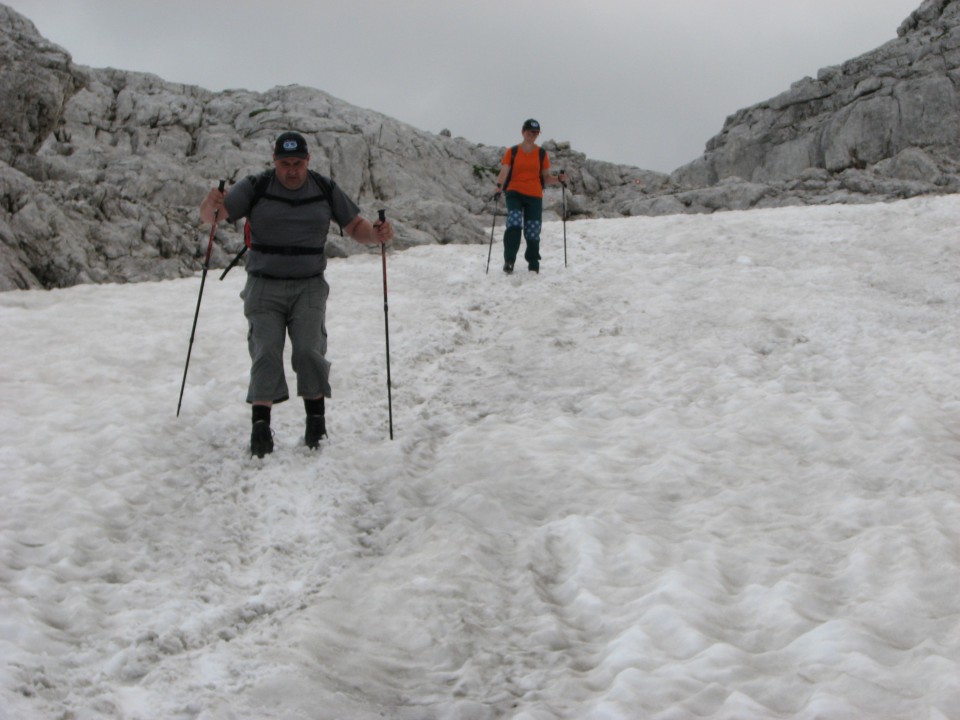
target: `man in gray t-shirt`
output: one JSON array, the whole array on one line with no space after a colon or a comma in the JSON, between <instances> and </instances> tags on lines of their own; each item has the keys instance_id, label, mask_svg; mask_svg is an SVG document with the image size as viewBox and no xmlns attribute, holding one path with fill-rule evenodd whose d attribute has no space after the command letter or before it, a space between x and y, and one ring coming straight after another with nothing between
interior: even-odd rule
<instances>
[{"instance_id":1,"label":"man in gray t-shirt","mask_svg":"<svg viewBox=\"0 0 960 720\"><path fill-rule=\"evenodd\" d=\"M248 278L241 295L249 325L248 342L252 364L247 399L252 406L251 453L261 458L274 450L270 419L272 405L289 399L283 364L284 337L289 334L292 347L292 365L297 377L297 394L303 398L306 412L305 445L316 449L325 433L324 398L331 396L326 348L325 309L329 288L323 277L326 262L324 247L331 218L336 220L350 237L360 243L387 243L394 235L389 222L372 224L360 216L358 207L330 180L308 170L309 155L305 138L297 132L284 132L275 140L273 171L239 181L227 193L213 188L200 206L200 217L206 224L222 218L234 222L246 217L249 231Z\"/></svg>"}]
</instances>

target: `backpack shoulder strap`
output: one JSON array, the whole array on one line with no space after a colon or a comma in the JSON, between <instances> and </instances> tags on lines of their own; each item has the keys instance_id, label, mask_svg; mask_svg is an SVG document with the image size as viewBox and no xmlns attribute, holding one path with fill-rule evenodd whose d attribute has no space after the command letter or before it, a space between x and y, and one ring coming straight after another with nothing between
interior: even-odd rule
<instances>
[{"instance_id":1,"label":"backpack shoulder strap","mask_svg":"<svg viewBox=\"0 0 960 720\"><path fill-rule=\"evenodd\" d=\"M332 198L333 191L332 186L332 181L319 173L311 169L308 172L310 176L320 188L324 198L329 203Z\"/></svg>"},{"instance_id":2,"label":"backpack shoulder strap","mask_svg":"<svg viewBox=\"0 0 960 720\"><path fill-rule=\"evenodd\" d=\"M275 176L275 170L267 170L257 175L251 175L248 179L252 182L254 189L254 193L253 204L259 201L264 196L271 181Z\"/></svg>"},{"instance_id":3,"label":"backpack shoulder strap","mask_svg":"<svg viewBox=\"0 0 960 720\"><path fill-rule=\"evenodd\" d=\"M252 243L250 216L255 205L263 198L270 183L275 174L275 170L267 170L259 174L247 176L247 180L253 185L253 195L246 216L244 227L244 240L245 248L250 248Z\"/></svg>"},{"instance_id":4,"label":"backpack shoulder strap","mask_svg":"<svg viewBox=\"0 0 960 720\"><path fill-rule=\"evenodd\" d=\"M343 230L343 226L337 218L333 214L333 207L332 202L333 192L332 181L328 178L313 170L308 170L309 174L320 188L327 202L331 209L331 214L336 221L340 229L341 238L344 235Z\"/></svg>"},{"instance_id":5,"label":"backpack shoulder strap","mask_svg":"<svg viewBox=\"0 0 960 720\"><path fill-rule=\"evenodd\" d=\"M297 201L292 201L282 197L271 195L266 191L275 176L275 170L270 169L263 172L258 175L251 175L247 177L253 185L254 192L248 212L246 231L249 247L249 215L255 205L265 197L283 202L295 206L321 201L326 201L332 207L331 201L333 192L330 180L314 170L307 170L310 176L320 188L320 195ZM342 225L337 221L340 226L341 237L343 234Z\"/></svg>"},{"instance_id":6,"label":"backpack shoulder strap","mask_svg":"<svg viewBox=\"0 0 960 720\"><path fill-rule=\"evenodd\" d=\"M519 145L515 145L510 148L510 159L508 172L503 184L502 191L506 192L512 177L514 163L519 149Z\"/></svg>"},{"instance_id":7,"label":"backpack shoulder strap","mask_svg":"<svg viewBox=\"0 0 960 720\"><path fill-rule=\"evenodd\" d=\"M510 148L510 167L503 186L503 191L506 191L512 176L513 167L519 146L515 145ZM544 186L542 173L543 169L544 160L546 156L546 152L543 147L539 147L539 156L540 172L538 176L541 186Z\"/></svg>"}]
</instances>

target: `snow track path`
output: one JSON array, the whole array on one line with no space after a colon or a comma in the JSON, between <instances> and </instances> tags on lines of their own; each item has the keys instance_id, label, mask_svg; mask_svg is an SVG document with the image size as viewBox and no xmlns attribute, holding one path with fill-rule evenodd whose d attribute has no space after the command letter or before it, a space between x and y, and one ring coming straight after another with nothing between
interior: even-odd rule
<instances>
[{"instance_id":1,"label":"snow track path","mask_svg":"<svg viewBox=\"0 0 960 720\"><path fill-rule=\"evenodd\" d=\"M180 419L174 417L197 280L0 295L0 321L8 339L0 355L0 461L5 509L0 519L0 718L236 720L299 719L491 720L874 717L960 719L960 261L954 227L960 201L951 197L863 207L800 208L698 216L568 223L569 268L564 269L559 224L545 226L542 274L484 272L487 246L439 246L389 254L388 263L395 441L388 440L380 257L369 255L331 262L328 324L335 396L328 404L329 437L318 454L302 446L303 408L294 400L273 409L276 451L262 460L248 457L247 363L239 272L207 285Z\"/></svg>"}]
</instances>

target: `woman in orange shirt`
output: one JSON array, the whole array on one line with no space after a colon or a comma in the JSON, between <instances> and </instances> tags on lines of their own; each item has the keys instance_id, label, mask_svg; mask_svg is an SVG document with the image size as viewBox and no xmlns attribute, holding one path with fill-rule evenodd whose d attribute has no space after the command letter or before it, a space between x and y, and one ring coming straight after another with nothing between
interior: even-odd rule
<instances>
[{"instance_id":1,"label":"woman in orange shirt","mask_svg":"<svg viewBox=\"0 0 960 720\"><path fill-rule=\"evenodd\" d=\"M542 218L543 187L548 184L557 185L566 181L565 175L553 176L549 175L550 161L545 150L536 145L536 141L540 133L540 126L537 120L527 119L522 126L523 143L507 149L502 158L502 167L497 179L497 193L506 192L507 220L503 238L504 250L504 272L512 273L520 245L521 233L526 241L525 259L528 264L529 271L539 273L539 249Z\"/></svg>"}]
</instances>

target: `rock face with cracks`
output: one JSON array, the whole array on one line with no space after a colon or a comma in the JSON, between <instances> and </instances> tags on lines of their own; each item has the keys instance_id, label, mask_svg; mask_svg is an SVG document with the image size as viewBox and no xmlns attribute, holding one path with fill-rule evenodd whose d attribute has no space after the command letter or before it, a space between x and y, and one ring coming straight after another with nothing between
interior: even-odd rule
<instances>
[{"instance_id":1,"label":"rock face with cracks","mask_svg":"<svg viewBox=\"0 0 960 720\"><path fill-rule=\"evenodd\" d=\"M822 69L816 78L804 78L776 97L738 112L728 118L721 132L709 141L702 157L672 173L673 196L680 204L697 205L704 197L716 203L717 195L735 196L735 202L751 208L806 202L848 202L863 199L897 199L922 194L958 191L960 162L960 3L953 0L926 0L900 26L897 39L841 65ZM702 192L707 188L725 188L725 192Z\"/></svg>"},{"instance_id":2,"label":"rock face with cracks","mask_svg":"<svg viewBox=\"0 0 960 720\"><path fill-rule=\"evenodd\" d=\"M89 282L126 282L187 276L201 268L209 232L199 222L197 205L219 178L232 182L269 167L273 138L284 129L303 132L312 148L311 167L332 177L371 219L384 207L397 230L396 248L427 243L483 243L488 241L492 186L504 148L479 145L445 131L428 133L373 111L357 108L316 89L286 85L261 93L239 90L213 92L140 73L77 66L67 51L43 39L29 20L0 4L0 204L0 290L65 286ZM572 179L566 195L569 218L704 212L809 203L873 201L955 191L960 185L960 0L927 0L899 27L898 38L863 56L800 81L775 98L735 113L698 159L668 175L589 159L563 142L545 141L555 168L564 168ZM241 227L219 224L210 265L223 268L242 243ZM327 246L333 256L366 251L333 233ZM560 217L560 193L547 193L545 220Z\"/></svg>"}]
</instances>

